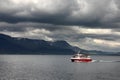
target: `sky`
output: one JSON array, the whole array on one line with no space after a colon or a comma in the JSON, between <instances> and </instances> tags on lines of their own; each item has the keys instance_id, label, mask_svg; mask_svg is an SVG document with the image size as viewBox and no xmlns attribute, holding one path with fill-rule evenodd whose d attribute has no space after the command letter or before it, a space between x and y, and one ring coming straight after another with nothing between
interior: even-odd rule
<instances>
[{"instance_id":1,"label":"sky","mask_svg":"<svg viewBox=\"0 0 120 80\"><path fill-rule=\"evenodd\" d=\"M15 37L21 37L33 39L43 39L47 41L64 40L71 44L72 45L77 46L83 49L90 50L97 50L106 51L111 52L109 51L116 52L120 52L120 0L0 0L0 33L6 34Z\"/></svg>"}]
</instances>

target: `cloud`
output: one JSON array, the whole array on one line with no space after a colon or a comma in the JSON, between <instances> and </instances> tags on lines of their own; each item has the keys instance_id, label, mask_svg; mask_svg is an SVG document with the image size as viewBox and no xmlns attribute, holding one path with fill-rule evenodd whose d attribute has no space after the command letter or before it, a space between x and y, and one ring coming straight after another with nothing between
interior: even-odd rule
<instances>
[{"instance_id":1,"label":"cloud","mask_svg":"<svg viewBox=\"0 0 120 80\"><path fill-rule=\"evenodd\" d=\"M27 0L22 1L20 0L0 0L0 21L5 22L13 23L24 22L36 22L53 24L60 25L81 25L85 27L95 27L109 28L114 27L118 28L119 27L120 15L120 5L117 3L120 3L120 1L118 0L103 0L98 2L97 0L70 0L72 1L64 0Z\"/></svg>"}]
</instances>

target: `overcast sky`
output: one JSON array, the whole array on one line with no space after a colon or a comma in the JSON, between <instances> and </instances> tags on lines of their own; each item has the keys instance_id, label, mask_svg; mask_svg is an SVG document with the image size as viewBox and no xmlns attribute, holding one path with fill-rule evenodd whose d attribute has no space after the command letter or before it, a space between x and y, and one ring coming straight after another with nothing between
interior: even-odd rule
<instances>
[{"instance_id":1,"label":"overcast sky","mask_svg":"<svg viewBox=\"0 0 120 80\"><path fill-rule=\"evenodd\" d=\"M71 44L79 47L83 49L92 50L98 50L107 51L120 52L120 0L0 0L0 33L2 33L10 35L14 37L24 37L34 39L43 39L48 41L61 40L65 40Z\"/></svg>"}]
</instances>

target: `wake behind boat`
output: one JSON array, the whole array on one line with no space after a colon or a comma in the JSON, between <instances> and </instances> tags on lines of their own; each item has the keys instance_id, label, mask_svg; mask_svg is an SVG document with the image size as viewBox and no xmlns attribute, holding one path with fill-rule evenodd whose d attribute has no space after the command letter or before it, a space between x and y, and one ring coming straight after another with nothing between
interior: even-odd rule
<instances>
[{"instance_id":1,"label":"wake behind boat","mask_svg":"<svg viewBox=\"0 0 120 80\"><path fill-rule=\"evenodd\" d=\"M76 54L72 57L71 56L71 61L74 62L91 62L93 60L90 58L91 57L87 55L89 54L80 54L80 52L79 52Z\"/></svg>"}]
</instances>

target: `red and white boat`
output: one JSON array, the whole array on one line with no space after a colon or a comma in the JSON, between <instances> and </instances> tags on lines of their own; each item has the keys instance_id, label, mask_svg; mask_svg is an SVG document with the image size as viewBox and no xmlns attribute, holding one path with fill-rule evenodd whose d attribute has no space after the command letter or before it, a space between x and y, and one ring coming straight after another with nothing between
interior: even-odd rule
<instances>
[{"instance_id":1,"label":"red and white boat","mask_svg":"<svg viewBox=\"0 0 120 80\"><path fill-rule=\"evenodd\" d=\"M71 59L72 62L91 62L93 60L90 58L91 57L86 54L80 54L78 53L74 55Z\"/></svg>"}]
</instances>

